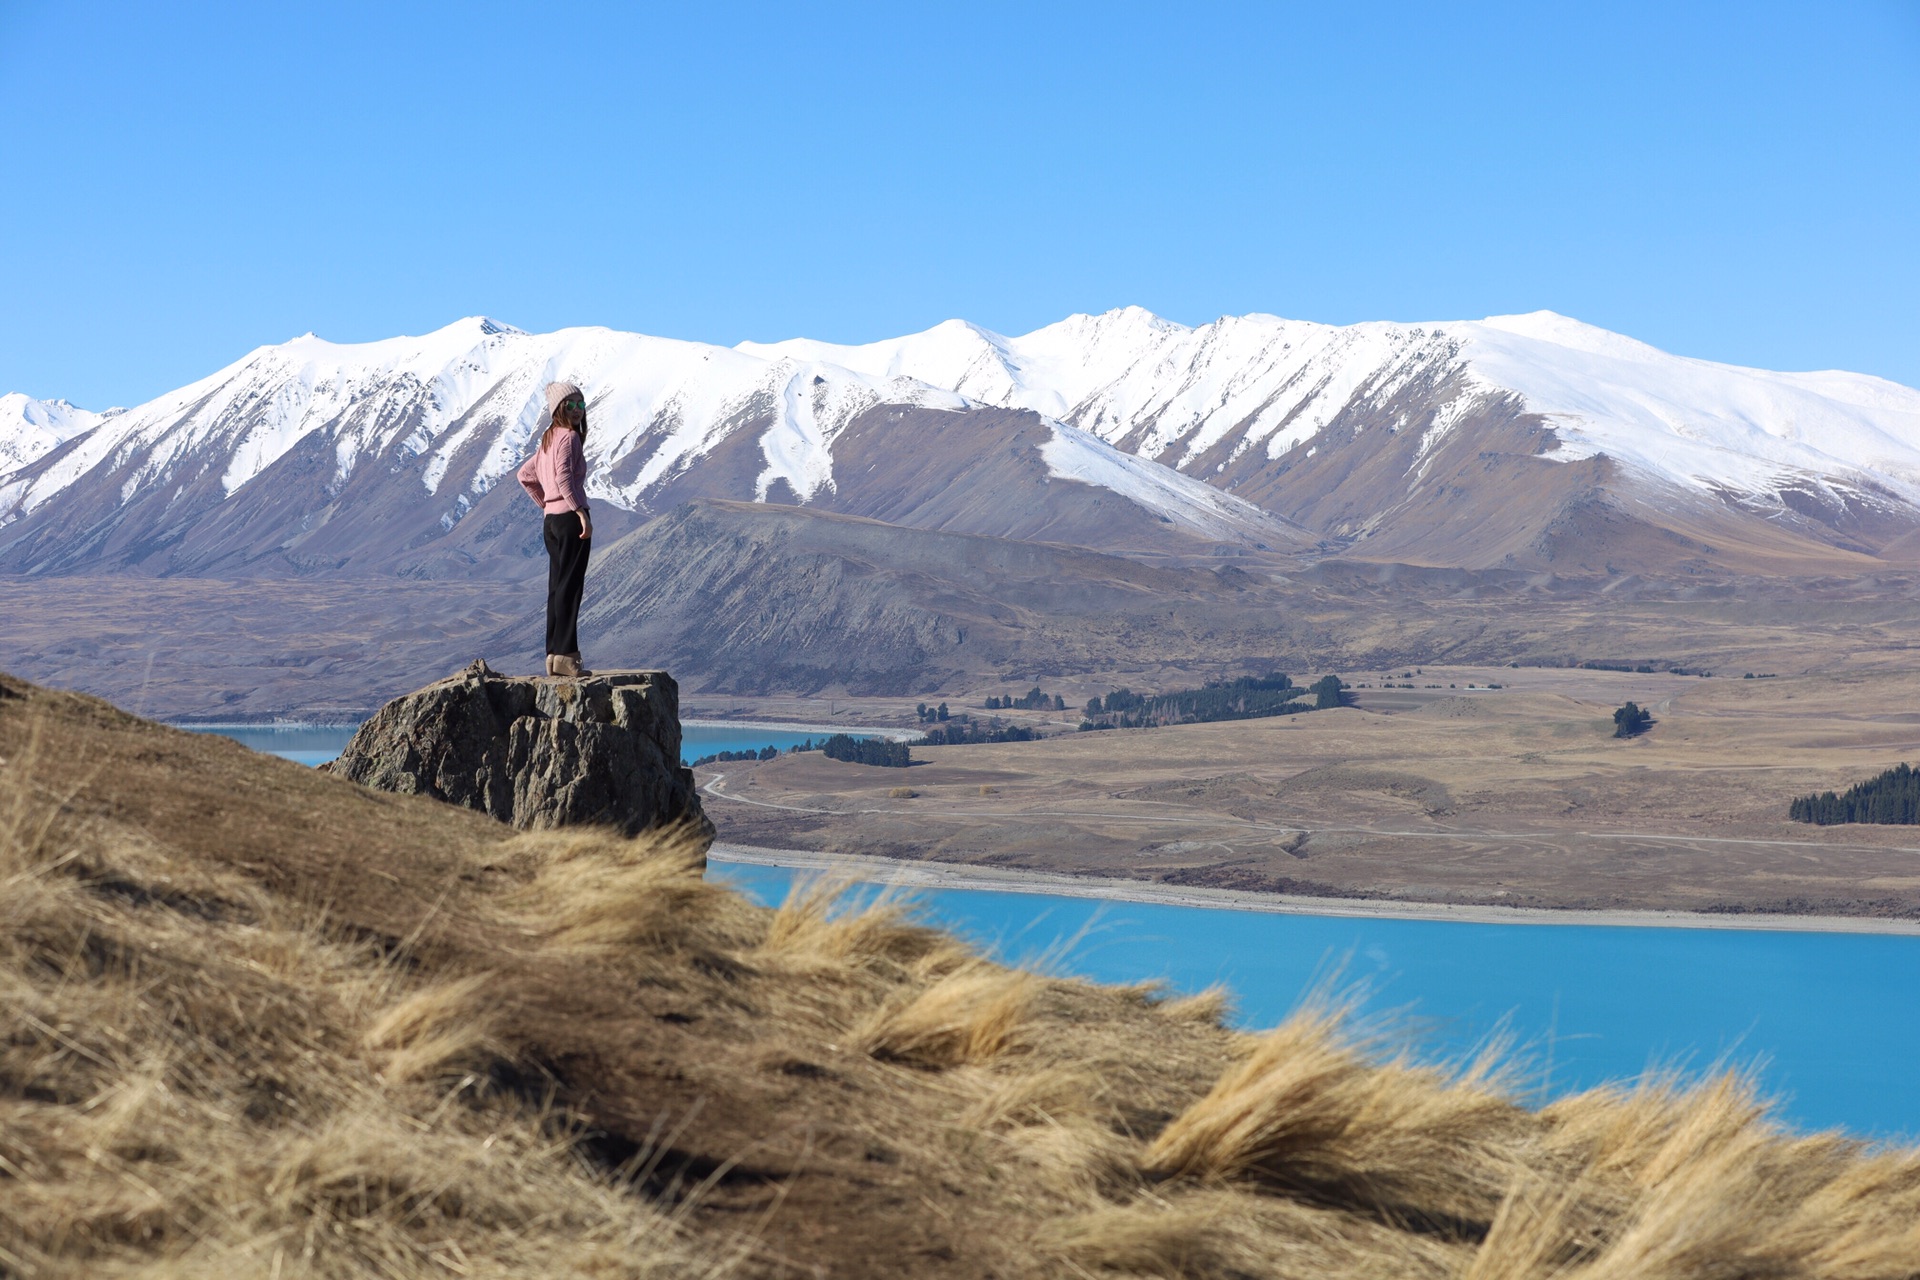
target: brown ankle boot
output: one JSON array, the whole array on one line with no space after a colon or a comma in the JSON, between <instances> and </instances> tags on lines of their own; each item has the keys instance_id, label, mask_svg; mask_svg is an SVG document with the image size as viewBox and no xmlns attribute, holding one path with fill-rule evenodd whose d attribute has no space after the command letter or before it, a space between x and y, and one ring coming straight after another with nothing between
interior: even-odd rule
<instances>
[{"instance_id":1,"label":"brown ankle boot","mask_svg":"<svg viewBox=\"0 0 1920 1280\"><path fill-rule=\"evenodd\" d=\"M593 674L581 664L578 653L554 655L553 662L556 675L569 678L582 678Z\"/></svg>"},{"instance_id":2,"label":"brown ankle boot","mask_svg":"<svg viewBox=\"0 0 1920 1280\"><path fill-rule=\"evenodd\" d=\"M556 655L550 654L545 655L545 675L551 677L556 675L555 665Z\"/></svg>"}]
</instances>

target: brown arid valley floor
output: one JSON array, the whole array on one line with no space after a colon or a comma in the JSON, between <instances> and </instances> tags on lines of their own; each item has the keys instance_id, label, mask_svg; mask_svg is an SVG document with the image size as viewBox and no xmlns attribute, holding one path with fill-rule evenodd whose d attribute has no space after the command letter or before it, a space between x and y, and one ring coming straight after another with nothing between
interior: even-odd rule
<instances>
[{"instance_id":1,"label":"brown arid valley floor","mask_svg":"<svg viewBox=\"0 0 1920 1280\"><path fill-rule=\"evenodd\" d=\"M760 764L719 764L698 771L722 841L733 844L1132 879L1161 884L1361 899L1530 907L1920 918L1920 836L1907 827L1816 827L1786 820L1791 796L1848 785L1920 755L1920 673L1894 670L1744 679L1744 671L1702 677L1563 669L1423 667L1419 672L1351 673L1357 706L1272 719L1092 733L1069 732L1078 715L1053 715L1058 737L1031 743L915 749L916 765L904 770L846 764L807 752ZM1612 710L1630 699L1652 709L1656 725L1634 740L1612 738Z\"/></svg>"},{"instance_id":2,"label":"brown arid valley floor","mask_svg":"<svg viewBox=\"0 0 1920 1280\"><path fill-rule=\"evenodd\" d=\"M1739 1079L1623 1084L1533 1107L1493 1058L1448 1069L1418 1065L1319 1008L1257 1036L1225 1028L1219 998L1100 986L998 966L886 902L849 903L827 884L769 910L702 880L700 848L684 835L523 834L425 798L397 796L126 715L101 702L0 678L0 1277L72 1278L521 1277L1282 1277L1387 1280L1705 1280L1735 1276L1908 1280L1920 1271L1920 1154L1780 1129Z\"/></svg>"}]
</instances>

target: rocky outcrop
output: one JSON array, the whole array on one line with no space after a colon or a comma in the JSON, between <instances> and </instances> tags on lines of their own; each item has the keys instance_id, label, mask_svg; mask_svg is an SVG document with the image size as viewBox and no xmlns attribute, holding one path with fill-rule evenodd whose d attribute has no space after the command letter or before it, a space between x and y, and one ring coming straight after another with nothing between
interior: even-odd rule
<instances>
[{"instance_id":1,"label":"rocky outcrop","mask_svg":"<svg viewBox=\"0 0 1920 1280\"><path fill-rule=\"evenodd\" d=\"M477 660L457 674L387 703L361 727L331 769L337 774L380 790L426 795L476 809L520 828L541 829L580 825L614 826L625 834L686 821L711 840L714 829L702 811L691 771L682 766L677 683L662 671L602 672L580 680L506 677Z\"/></svg>"}]
</instances>

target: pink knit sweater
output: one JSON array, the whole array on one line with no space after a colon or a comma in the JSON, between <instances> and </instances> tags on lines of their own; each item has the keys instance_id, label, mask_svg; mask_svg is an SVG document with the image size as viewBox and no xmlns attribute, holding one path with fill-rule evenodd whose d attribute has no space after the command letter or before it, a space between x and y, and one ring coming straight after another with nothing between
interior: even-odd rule
<instances>
[{"instance_id":1,"label":"pink knit sweater","mask_svg":"<svg viewBox=\"0 0 1920 1280\"><path fill-rule=\"evenodd\" d=\"M591 512L584 489L587 467L580 434L566 427L554 427L545 446L539 448L519 469L516 477L535 502L548 514L560 514L570 511Z\"/></svg>"}]
</instances>

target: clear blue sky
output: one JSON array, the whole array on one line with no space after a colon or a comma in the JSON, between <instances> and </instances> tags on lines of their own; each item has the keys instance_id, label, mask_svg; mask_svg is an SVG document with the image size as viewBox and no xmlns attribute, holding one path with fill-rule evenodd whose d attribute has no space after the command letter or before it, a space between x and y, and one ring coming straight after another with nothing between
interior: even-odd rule
<instances>
[{"instance_id":1,"label":"clear blue sky","mask_svg":"<svg viewBox=\"0 0 1920 1280\"><path fill-rule=\"evenodd\" d=\"M0 201L0 387L97 406L140 401L307 329L341 341L424 331L477 312L537 330L587 322L699 340L881 338L959 316L1008 332L1133 302L1189 324L1252 309L1329 322L1457 318L1549 307L1686 354L1777 368L1848 367L1920 385L1920 3L1225 5L884 4L831 6L349 3L109 4L0 0L0 149L7 189Z\"/></svg>"}]
</instances>

